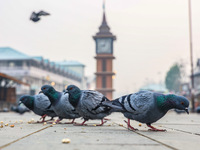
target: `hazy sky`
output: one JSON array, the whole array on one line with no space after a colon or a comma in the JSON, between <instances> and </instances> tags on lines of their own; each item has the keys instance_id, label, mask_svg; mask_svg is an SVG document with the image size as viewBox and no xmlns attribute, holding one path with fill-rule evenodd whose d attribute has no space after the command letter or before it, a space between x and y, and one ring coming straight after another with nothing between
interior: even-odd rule
<instances>
[{"instance_id":1,"label":"hazy sky","mask_svg":"<svg viewBox=\"0 0 200 150\"><path fill-rule=\"evenodd\" d=\"M111 32L118 37L114 44L114 54L117 58L114 61L114 69L117 74L114 82L115 88L118 93L128 93L136 90L146 83L152 81L156 82L163 81L166 73L173 64L182 60L186 65L188 75L190 71L188 12L188 0L106 0L106 15L108 24L111 28ZM92 75L96 70L96 63L94 59L95 53L95 43L92 37L97 32L102 20L102 0L0 0L0 46L8 46L32 56L42 56L51 60L76 60L86 65L86 75ZM196 61L200 56L200 0L191 0L192 2L194 61L196 66ZM38 23L34 23L29 20L30 14L34 11L39 11L41 10L49 12L52 16L43 17Z\"/></svg>"}]
</instances>

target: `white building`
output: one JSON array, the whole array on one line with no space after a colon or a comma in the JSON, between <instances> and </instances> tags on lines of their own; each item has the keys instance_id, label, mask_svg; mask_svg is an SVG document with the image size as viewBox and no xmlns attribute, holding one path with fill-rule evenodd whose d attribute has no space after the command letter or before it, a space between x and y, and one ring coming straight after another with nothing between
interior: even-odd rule
<instances>
[{"instance_id":1,"label":"white building","mask_svg":"<svg viewBox=\"0 0 200 150\"><path fill-rule=\"evenodd\" d=\"M66 87L66 86L70 84L74 84L78 86L79 87L83 87L84 85L84 65L80 63L77 63L76 68L70 67L66 67L68 61L64 61L64 65L60 62L53 62L49 60L42 57L32 57L11 48L7 47L1 47L0 50L0 72L7 74L16 78L22 81L31 85L29 90L26 86L20 85L18 85L17 90L17 95L28 94L35 94L39 92L42 85L46 84L50 84L55 87L55 89L59 91L63 91ZM77 66L79 66L79 69L77 69ZM69 65L70 66L71 62Z\"/></svg>"}]
</instances>

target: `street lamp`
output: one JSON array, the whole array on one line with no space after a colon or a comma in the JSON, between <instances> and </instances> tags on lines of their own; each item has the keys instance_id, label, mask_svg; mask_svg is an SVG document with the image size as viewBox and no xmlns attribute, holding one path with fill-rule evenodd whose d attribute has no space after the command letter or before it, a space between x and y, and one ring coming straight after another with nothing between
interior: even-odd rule
<instances>
[{"instance_id":1,"label":"street lamp","mask_svg":"<svg viewBox=\"0 0 200 150\"><path fill-rule=\"evenodd\" d=\"M191 0L188 0L188 4L189 18L189 33L190 49L190 53L191 69L191 97L192 107L192 111L193 113L195 109L194 102L194 78L193 73L194 75L193 66L193 52L192 37L192 23L191 8Z\"/></svg>"}]
</instances>

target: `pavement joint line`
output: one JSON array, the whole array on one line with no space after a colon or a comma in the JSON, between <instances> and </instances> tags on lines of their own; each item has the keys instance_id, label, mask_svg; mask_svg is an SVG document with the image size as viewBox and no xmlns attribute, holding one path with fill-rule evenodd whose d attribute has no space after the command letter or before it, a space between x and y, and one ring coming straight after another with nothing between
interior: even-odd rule
<instances>
[{"instance_id":1,"label":"pavement joint line","mask_svg":"<svg viewBox=\"0 0 200 150\"><path fill-rule=\"evenodd\" d=\"M123 144L117 143L93 143L95 144L91 143L84 143L84 145L112 145L125 146L129 145L140 146L162 146L159 144L137 144L135 143L131 144L127 143ZM79 143L79 145L80 145L80 144Z\"/></svg>"},{"instance_id":2,"label":"pavement joint line","mask_svg":"<svg viewBox=\"0 0 200 150\"><path fill-rule=\"evenodd\" d=\"M53 125L50 125L41 129L31 133L20 138L8 143L4 145L0 146L0 150L6 147L8 147L8 146L21 140L34 134L44 130L50 127L53 127Z\"/></svg>"},{"instance_id":3,"label":"pavement joint line","mask_svg":"<svg viewBox=\"0 0 200 150\"><path fill-rule=\"evenodd\" d=\"M175 123L156 123L153 125L164 125L162 124L169 125L200 125L200 123L192 124L187 124Z\"/></svg>"},{"instance_id":4,"label":"pavement joint line","mask_svg":"<svg viewBox=\"0 0 200 150\"><path fill-rule=\"evenodd\" d=\"M200 133L195 133L191 132L178 129L176 129L168 127L163 126L163 127L174 130L181 132L190 134L200 136Z\"/></svg>"},{"instance_id":5,"label":"pavement joint line","mask_svg":"<svg viewBox=\"0 0 200 150\"><path fill-rule=\"evenodd\" d=\"M138 132L138 131L129 130L127 127L123 126L120 126L127 129L128 129L128 130L133 132L139 135L147 138L155 142L159 143L159 144L169 148L173 150L178 150L178 149L169 145L157 140L143 134ZM119 124L114 122L114 124L119 125Z\"/></svg>"}]
</instances>

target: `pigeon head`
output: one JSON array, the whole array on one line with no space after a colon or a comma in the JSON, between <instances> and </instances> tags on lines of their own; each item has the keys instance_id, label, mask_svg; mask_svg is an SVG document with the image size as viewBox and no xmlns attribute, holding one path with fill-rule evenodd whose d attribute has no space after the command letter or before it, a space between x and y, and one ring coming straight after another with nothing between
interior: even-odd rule
<instances>
[{"instance_id":1,"label":"pigeon head","mask_svg":"<svg viewBox=\"0 0 200 150\"><path fill-rule=\"evenodd\" d=\"M167 111L170 109L175 108L181 110L185 110L189 115L188 109L189 105L189 101L187 100L188 99L182 96L178 96L173 94L163 95L161 94L156 97L158 108L159 106L160 110Z\"/></svg>"},{"instance_id":2,"label":"pigeon head","mask_svg":"<svg viewBox=\"0 0 200 150\"><path fill-rule=\"evenodd\" d=\"M21 96L19 100L19 105L22 103L28 108L32 110L33 110L34 106L34 97L33 96L25 95L23 96Z\"/></svg>"},{"instance_id":3,"label":"pigeon head","mask_svg":"<svg viewBox=\"0 0 200 150\"><path fill-rule=\"evenodd\" d=\"M176 96L175 102L176 104L176 108L180 110L184 110L189 114L188 108L189 106L189 100L186 98L182 96Z\"/></svg>"},{"instance_id":4,"label":"pigeon head","mask_svg":"<svg viewBox=\"0 0 200 150\"><path fill-rule=\"evenodd\" d=\"M77 86L73 85L69 85L67 88L65 93L69 93L69 100L71 104L75 107L77 104L79 100L81 95L81 91Z\"/></svg>"},{"instance_id":5,"label":"pigeon head","mask_svg":"<svg viewBox=\"0 0 200 150\"><path fill-rule=\"evenodd\" d=\"M55 91L55 90L52 86L48 85L43 85L41 88L43 94L44 92L45 96L47 94L56 92Z\"/></svg>"},{"instance_id":6,"label":"pigeon head","mask_svg":"<svg viewBox=\"0 0 200 150\"><path fill-rule=\"evenodd\" d=\"M51 102L55 102L59 97L59 93L51 86L49 85L43 85L41 88L42 93L46 95L49 99Z\"/></svg>"},{"instance_id":7,"label":"pigeon head","mask_svg":"<svg viewBox=\"0 0 200 150\"><path fill-rule=\"evenodd\" d=\"M66 92L70 93L68 94L72 96L71 97L75 98L73 99L78 99L80 97L81 91L77 86L73 85L69 85L66 90L68 91Z\"/></svg>"}]
</instances>

